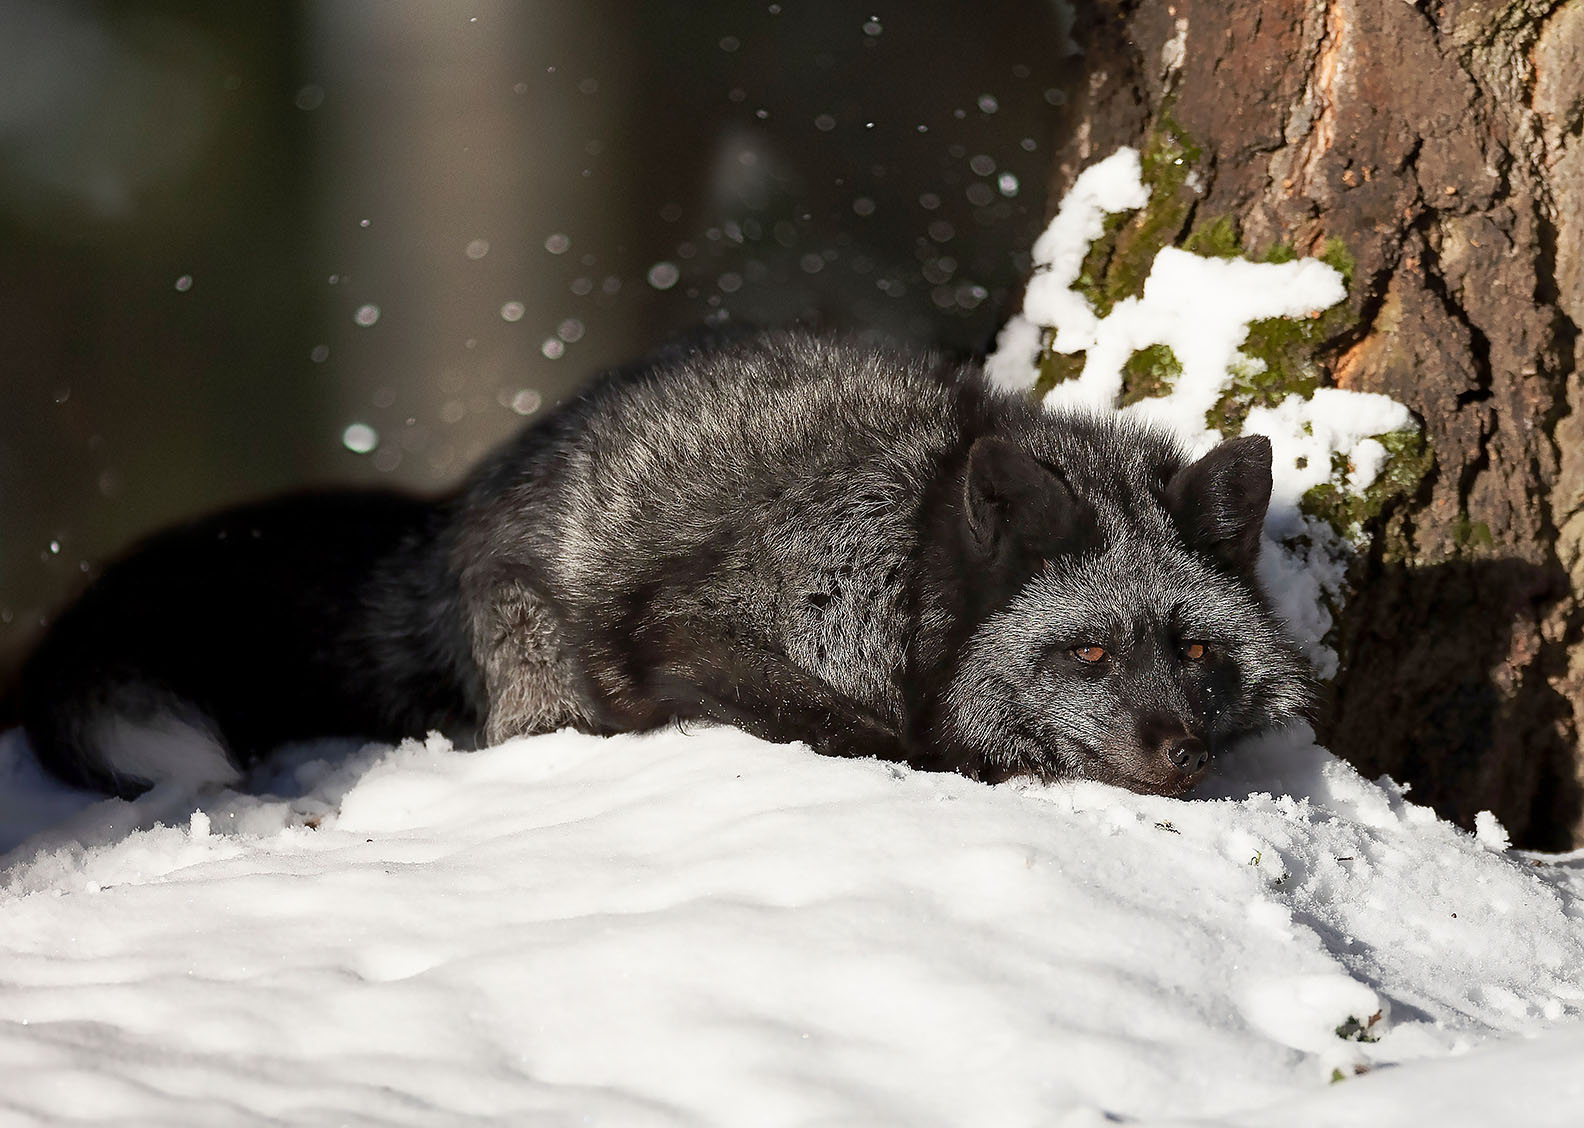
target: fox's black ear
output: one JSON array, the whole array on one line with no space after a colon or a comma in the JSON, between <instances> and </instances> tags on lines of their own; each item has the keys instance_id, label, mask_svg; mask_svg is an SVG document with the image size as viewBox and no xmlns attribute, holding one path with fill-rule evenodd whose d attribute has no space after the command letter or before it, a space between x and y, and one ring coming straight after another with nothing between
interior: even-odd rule
<instances>
[{"instance_id":1,"label":"fox's black ear","mask_svg":"<svg viewBox=\"0 0 1584 1128\"><path fill-rule=\"evenodd\" d=\"M1006 559L1011 552L1046 557L1081 547L1084 530L1090 527L1087 510L1058 475L1017 446L999 438L985 437L976 440L969 451L964 496L966 526L971 541L988 559Z\"/></svg>"},{"instance_id":2,"label":"fox's black ear","mask_svg":"<svg viewBox=\"0 0 1584 1128\"><path fill-rule=\"evenodd\" d=\"M1272 451L1268 438L1256 435L1225 441L1171 479L1166 486L1166 506L1191 548L1210 553L1235 570L1250 571L1258 557L1261 533L1272 490Z\"/></svg>"}]
</instances>

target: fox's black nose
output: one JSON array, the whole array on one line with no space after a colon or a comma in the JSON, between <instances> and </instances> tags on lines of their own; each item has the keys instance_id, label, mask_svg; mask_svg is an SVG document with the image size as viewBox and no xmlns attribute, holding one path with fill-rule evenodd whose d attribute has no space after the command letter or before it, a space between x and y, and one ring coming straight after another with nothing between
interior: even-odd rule
<instances>
[{"instance_id":1,"label":"fox's black nose","mask_svg":"<svg viewBox=\"0 0 1584 1128\"><path fill-rule=\"evenodd\" d=\"M1185 772L1191 774L1203 768L1209 760L1209 751L1202 741L1191 736L1179 739L1170 745L1167 756L1175 766Z\"/></svg>"}]
</instances>

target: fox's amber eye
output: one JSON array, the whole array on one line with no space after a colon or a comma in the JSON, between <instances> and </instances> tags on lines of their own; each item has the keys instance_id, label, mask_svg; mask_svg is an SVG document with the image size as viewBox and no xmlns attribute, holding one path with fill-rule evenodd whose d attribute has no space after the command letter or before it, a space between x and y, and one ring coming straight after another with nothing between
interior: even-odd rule
<instances>
[{"instance_id":1,"label":"fox's amber eye","mask_svg":"<svg viewBox=\"0 0 1584 1128\"><path fill-rule=\"evenodd\" d=\"M1196 642L1189 642L1182 647L1182 656L1190 661L1200 661L1208 655L1208 649L1204 644Z\"/></svg>"},{"instance_id":2,"label":"fox's amber eye","mask_svg":"<svg viewBox=\"0 0 1584 1128\"><path fill-rule=\"evenodd\" d=\"M1107 652L1103 647L1091 644L1076 647L1072 649L1071 653L1082 662L1091 664L1100 662L1107 657Z\"/></svg>"}]
</instances>

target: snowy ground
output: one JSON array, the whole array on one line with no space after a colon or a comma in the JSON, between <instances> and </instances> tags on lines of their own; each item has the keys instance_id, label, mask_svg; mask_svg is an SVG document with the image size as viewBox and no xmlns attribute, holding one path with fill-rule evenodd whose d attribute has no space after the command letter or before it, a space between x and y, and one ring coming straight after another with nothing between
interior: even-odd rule
<instances>
[{"instance_id":1,"label":"snowy ground","mask_svg":"<svg viewBox=\"0 0 1584 1128\"><path fill-rule=\"evenodd\" d=\"M77 795L41 778L17 732L0 743L0 1034L0 1121L10 1122L403 1124L874 1125L1316 1124L1577 1125L1584 1102L1584 855L1538 860L1508 851L1494 822L1470 836L1293 735L1230 756L1204 799L1142 797L1094 783L995 786L765 744L726 728L608 739L562 733L464 754L438 741L362 751L340 766L303 751L259 782L291 798L154 795L132 804Z\"/></svg>"}]
</instances>

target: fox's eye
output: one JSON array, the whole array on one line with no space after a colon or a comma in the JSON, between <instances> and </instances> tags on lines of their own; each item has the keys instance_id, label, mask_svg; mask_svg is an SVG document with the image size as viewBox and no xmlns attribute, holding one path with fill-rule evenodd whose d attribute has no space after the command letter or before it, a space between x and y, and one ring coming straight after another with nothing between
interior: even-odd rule
<instances>
[{"instance_id":1,"label":"fox's eye","mask_svg":"<svg viewBox=\"0 0 1584 1128\"><path fill-rule=\"evenodd\" d=\"M1074 647L1071 652L1078 660L1088 664L1095 664L1107 658L1107 651L1101 646L1090 644Z\"/></svg>"},{"instance_id":2,"label":"fox's eye","mask_svg":"<svg viewBox=\"0 0 1584 1128\"><path fill-rule=\"evenodd\" d=\"M1198 642L1187 642L1181 648L1181 654L1187 660L1196 662L1208 657L1209 649L1205 644Z\"/></svg>"}]
</instances>

